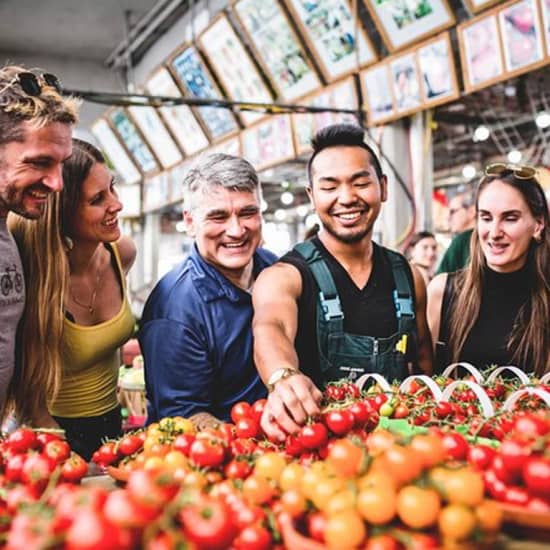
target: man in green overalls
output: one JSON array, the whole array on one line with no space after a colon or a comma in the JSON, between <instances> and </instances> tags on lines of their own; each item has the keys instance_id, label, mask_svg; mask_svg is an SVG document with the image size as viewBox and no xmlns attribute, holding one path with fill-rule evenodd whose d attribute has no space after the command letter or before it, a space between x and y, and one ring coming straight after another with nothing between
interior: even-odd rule
<instances>
[{"instance_id":1,"label":"man in green overalls","mask_svg":"<svg viewBox=\"0 0 550 550\"><path fill-rule=\"evenodd\" d=\"M313 152L308 165L309 186L307 190L322 226L318 237L298 245L273 266L264 270L257 280L253 291L254 319L254 359L260 375L270 391L261 426L268 435L282 439L289 433L295 433L309 416L319 413L320 390L327 382L346 378L354 381L364 373L377 372L390 380L403 378L414 372L432 373L432 346L426 319L426 291L422 276L399 254L372 242L373 227L387 194L387 181L375 153L363 140L363 130L357 126L342 124L327 127L319 131L312 142Z\"/></svg>"}]
</instances>

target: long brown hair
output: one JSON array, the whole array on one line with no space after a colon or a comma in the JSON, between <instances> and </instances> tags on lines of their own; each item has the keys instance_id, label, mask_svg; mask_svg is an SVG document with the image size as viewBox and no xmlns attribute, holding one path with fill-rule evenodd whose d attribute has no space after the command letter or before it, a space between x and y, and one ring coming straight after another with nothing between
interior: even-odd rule
<instances>
[{"instance_id":1,"label":"long brown hair","mask_svg":"<svg viewBox=\"0 0 550 550\"><path fill-rule=\"evenodd\" d=\"M530 299L519 311L507 343L507 348L512 354L512 361L519 365L527 365L539 376L550 370L550 259L550 220L547 201L542 188L535 177L528 179L521 179L516 177L513 170L507 169L497 176L486 176L482 178L476 196L476 209L478 208L479 198L484 189L494 181L499 180L511 186L520 192L534 217L543 220L544 224L540 240L531 242L528 254ZM451 359L458 362L463 347L478 317L485 277L486 261L481 248L477 228L474 228L470 243L470 265L454 278L453 293L455 298L449 321L449 344Z\"/></svg>"},{"instance_id":2,"label":"long brown hair","mask_svg":"<svg viewBox=\"0 0 550 550\"><path fill-rule=\"evenodd\" d=\"M92 145L74 138L72 156L63 164L63 190L49 199L42 217L37 220L28 220L20 216L10 214L9 225L19 248L25 276L26 290L26 301L25 310L18 329L18 347L17 367L8 392L8 409L14 409L19 421L33 423L54 399L58 391L61 378L62 363L64 314L64 303L69 277L69 266L67 251L70 247L71 221L80 199L82 185L95 163L106 163L102 153Z\"/></svg>"}]
</instances>

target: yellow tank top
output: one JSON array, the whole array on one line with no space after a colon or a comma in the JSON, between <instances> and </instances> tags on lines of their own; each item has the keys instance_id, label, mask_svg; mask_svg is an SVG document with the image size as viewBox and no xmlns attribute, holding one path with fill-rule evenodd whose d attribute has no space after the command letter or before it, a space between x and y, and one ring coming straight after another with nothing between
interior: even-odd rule
<instances>
[{"instance_id":1,"label":"yellow tank top","mask_svg":"<svg viewBox=\"0 0 550 550\"><path fill-rule=\"evenodd\" d=\"M117 392L118 373L120 365L119 348L132 336L135 321L126 294L125 279L116 245L111 244L123 292L123 299L120 311L111 319L96 325L88 326L78 325L65 317L63 341L63 370L59 393L55 401L50 407L50 412L53 416L68 417L86 417L102 415L112 410L118 405Z\"/></svg>"}]
</instances>

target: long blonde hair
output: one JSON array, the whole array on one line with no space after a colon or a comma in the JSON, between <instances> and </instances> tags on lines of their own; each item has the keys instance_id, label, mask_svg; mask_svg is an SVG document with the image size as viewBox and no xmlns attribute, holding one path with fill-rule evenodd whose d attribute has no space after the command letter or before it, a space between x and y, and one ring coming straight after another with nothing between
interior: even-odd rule
<instances>
[{"instance_id":1,"label":"long blonde hair","mask_svg":"<svg viewBox=\"0 0 550 550\"><path fill-rule=\"evenodd\" d=\"M539 242L531 241L528 255L530 299L519 311L507 343L507 348L511 353L513 362L519 365L529 365L538 377L550 370L550 259L550 222L547 202L542 188L535 178L526 180L515 177L513 170L508 170L497 176L485 176L481 181L477 192L476 203L477 210L480 193L491 183L496 180L502 181L520 192L534 217L543 220L545 225ZM470 245L470 254L471 258L469 266L454 278L453 285L454 304L450 314L449 327L449 344L451 360L455 362L460 360L461 351L478 317L484 283L486 262L480 243L477 229L473 230Z\"/></svg>"},{"instance_id":2,"label":"long blonde hair","mask_svg":"<svg viewBox=\"0 0 550 550\"><path fill-rule=\"evenodd\" d=\"M73 138L73 153L63 166L64 191L51 195L39 220L29 220L11 213L7 222L18 245L25 275L26 291L26 303L24 313L18 328L17 365L8 393L7 408L13 409L19 421L33 424L55 398L59 389L62 369L64 302L68 286L70 272L67 251L70 235L70 220L79 202L82 185L95 162L104 163L104 157L94 146Z\"/></svg>"}]
</instances>

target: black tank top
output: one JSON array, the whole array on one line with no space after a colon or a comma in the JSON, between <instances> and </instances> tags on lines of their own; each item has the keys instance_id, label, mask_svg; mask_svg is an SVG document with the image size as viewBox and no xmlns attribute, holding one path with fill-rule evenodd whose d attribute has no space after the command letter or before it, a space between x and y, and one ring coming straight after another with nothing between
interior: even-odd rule
<instances>
[{"instance_id":1,"label":"black tank top","mask_svg":"<svg viewBox=\"0 0 550 550\"><path fill-rule=\"evenodd\" d=\"M338 292L344 314L344 331L348 333L376 337L389 337L398 330L393 294L395 284L390 263L379 244L373 243L373 267L368 282L362 290L357 287L343 266L331 255L318 238L313 241L319 249L329 268ZM302 292L298 300L298 326L295 341L295 348L298 356L300 369L321 388L323 380L319 366L319 358L316 328L316 311L319 288L304 258L298 253L292 250L278 260L295 266L300 273L302 281ZM407 274L412 289L415 289L412 274L407 262Z\"/></svg>"},{"instance_id":2,"label":"black tank top","mask_svg":"<svg viewBox=\"0 0 550 550\"><path fill-rule=\"evenodd\" d=\"M485 368L493 364L502 366L512 364L512 352L507 350L507 344L516 319L522 306L527 303L530 297L530 269L527 265L521 269L511 273L502 273L496 272L486 267L484 271L484 280L479 315L466 341L460 356L460 360L467 361L479 368ZM439 340L443 343L448 343L450 312L454 306L453 282L460 272L448 274L442 305ZM450 360L446 351L442 347L437 354L437 370L440 371ZM527 371L532 370L530 365L516 365Z\"/></svg>"}]
</instances>

